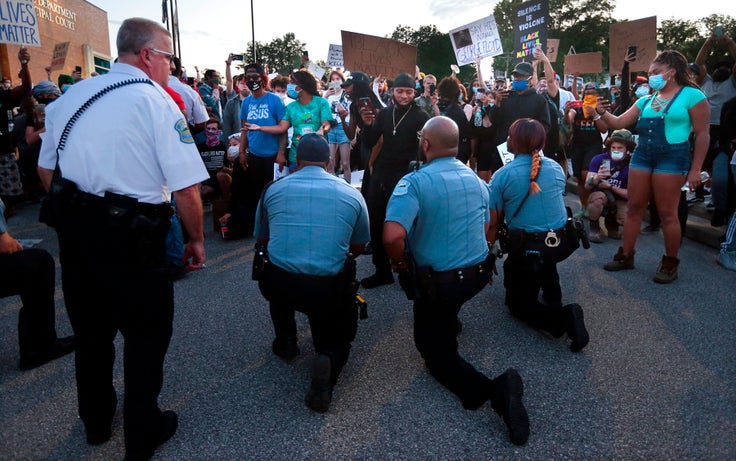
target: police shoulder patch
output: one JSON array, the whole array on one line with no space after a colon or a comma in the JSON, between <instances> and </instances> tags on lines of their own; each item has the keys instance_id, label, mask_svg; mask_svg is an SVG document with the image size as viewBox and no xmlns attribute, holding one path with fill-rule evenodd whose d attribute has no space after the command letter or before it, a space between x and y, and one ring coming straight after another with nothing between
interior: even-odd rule
<instances>
[{"instance_id":1,"label":"police shoulder patch","mask_svg":"<svg viewBox=\"0 0 736 461\"><path fill-rule=\"evenodd\" d=\"M176 123L174 128L178 132L181 142L188 144L193 144L194 142L193 136L189 130L187 122L183 119L179 119Z\"/></svg>"},{"instance_id":2,"label":"police shoulder patch","mask_svg":"<svg viewBox=\"0 0 736 461\"><path fill-rule=\"evenodd\" d=\"M392 195L399 196L407 195L410 184L410 182L406 180L403 179L398 182L393 191Z\"/></svg>"}]
</instances>

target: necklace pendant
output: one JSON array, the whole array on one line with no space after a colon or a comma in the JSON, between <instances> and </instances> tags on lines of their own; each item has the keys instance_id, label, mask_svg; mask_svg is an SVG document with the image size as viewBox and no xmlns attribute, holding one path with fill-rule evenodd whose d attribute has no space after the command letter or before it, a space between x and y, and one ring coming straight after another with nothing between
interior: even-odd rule
<instances>
[{"instance_id":1,"label":"necklace pendant","mask_svg":"<svg viewBox=\"0 0 736 461\"><path fill-rule=\"evenodd\" d=\"M393 129L393 134L395 137L396 133L396 129Z\"/></svg>"}]
</instances>

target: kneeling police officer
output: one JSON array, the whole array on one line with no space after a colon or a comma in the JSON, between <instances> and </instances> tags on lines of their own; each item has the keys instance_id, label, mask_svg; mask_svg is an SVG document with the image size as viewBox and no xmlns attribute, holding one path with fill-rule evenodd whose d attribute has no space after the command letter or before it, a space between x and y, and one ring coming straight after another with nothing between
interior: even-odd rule
<instances>
[{"instance_id":1,"label":"kneeling police officer","mask_svg":"<svg viewBox=\"0 0 736 461\"><path fill-rule=\"evenodd\" d=\"M459 355L457 338L458 314L463 304L483 289L491 279L495 258L489 251L485 236L489 220L489 194L487 186L475 173L455 158L458 150L458 126L444 115L429 119L420 133L420 145L426 156L427 163L419 169L404 176L397 184L388 203L383 236L385 247L407 296L414 301L414 338L416 346L430 372L437 380L460 398L464 408L476 410L489 400L494 410L502 416L508 428L511 441L519 446L525 444L529 434L528 415L522 402L523 382L517 371L511 368L495 379L487 378ZM412 255L404 253L408 246Z\"/></svg>"},{"instance_id":2,"label":"kneeling police officer","mask_svg":"<svg viewBox=\"0 0 736 461\"><path fill-rule=\"evenodd\" d=\"M358 309L356 298L358 284L355 278L355 256L359 255L370 238L368 211L362 195L350 185L325 171L329 160L329 147L324 138L316 134L307 134L301 138L297 151L298 171L265 187L257 210L255 234L261 252L267 252L267 262L262 265L262 273L256 274L261 292L270 304L270 312L275 332L272 351L287 362L298 355L295 310L302 312L308 316L317 355L313 363L311 385L305 399L308 407L318 412L328 411L333 388L347 359L357 329Z\"/></svg>"}]
</instances>

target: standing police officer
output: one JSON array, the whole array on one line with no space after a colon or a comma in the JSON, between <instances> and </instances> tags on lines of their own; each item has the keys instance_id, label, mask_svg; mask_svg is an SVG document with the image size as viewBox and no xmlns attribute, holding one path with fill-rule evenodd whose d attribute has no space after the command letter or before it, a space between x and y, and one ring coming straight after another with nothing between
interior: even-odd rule
<instances>
[{"instance_id":1,"label":"standing police officer","mask_svg":"<svg viewBox=\"0 0 736 461\"><path fill-rule=\"evenodd\" d=\"M297 150L297 172L267 186L258 207L255 236L260 245L268 245L268 261L259 279L259 287L263 295L270 303L270 312L275 332L272 351L287 362L299 354L296 332L295 311L304 312L308 317L317 354L313 364L311 385L305 399L307 406L318 412L328 411L334 386L347 359L357 328L358 311L355 301L357 287L354 256L359 255L370 238L367 207L360 193L344 181L326 172L329 161L329 145L321 135L307 134L301 138Z\"/></svg>"},{"instance_id":2,"label":"standing police officer","mask_svg":"<svg viewBox=\"0 0 736 461\"><path fill-rule=\"evenodd\" d=\"M457 159L459 133L457 125L447 117L439 116L428 120L421 132L420 143L428 162L420 169L403 177L396 186L388 204L383 235L386 250L408 296L414 299L414 341L430 372L437 380L460 398L465 409L475 410L490 400L495 411L502 416L508 428L511 441L519 446L525 444L529 434L529 419L522 402L523 382L517 371L511 368L492 381L459 356L456 335L457 317L462 305L483 289L491 279L495 256L490 254L485 237L489 219L489 194L486 184ZM413 261L413 288L403 282ZM411 255L404 254L407 246Z\"/></svg>"},{"instance_id":3,"label":"standing police officer","mask_svg":"<svg viewBox=\"0 0 736 461\"><path fill-rule=\"evenodd\" d=\"M561 305L562 296L556 264L567 258L578 245L578 235L571 235L566 223L568 218L562 194L566 183L565 174L559 164L548 158L542 157L540 151L544 146L546 135L543 125L534 119L524 118L513 123L509 129L508 150L516 155L514 160L497 171L494 175L490 184L491 227L489 233L490 243L496 242L499 223L505 219L509 237L508 247L503 249L509 254L504 266L504 285L506 289L506 303L512 315L536 328L546 330L557 338L566 333L572 341L570 347L572 351L579 351L588 344L589 336L584 324L582 308L577 304ZM538 301L540 289L545 303Z\"/></svg>"},{"instance_id":4,"label":"standing police officer","mask_svg":"<svg viewBox=\"0 0 736 461\"><path fill-rule=\"evenodd\" d=\"M112 379L115 354L114 339L119 330L124 338L124 362L125 384L124 419L126 459L149 459L158 447L175 433L179 419L174 411L160 411L157 400L163 383L163 364L172 333L174 304L173 282L165 273L165 241L173 211L169 202L173 190L180 215L190 237L184 256L192 259L188 269L202 268L205 256L199 183L208 177L182 113L162 87L167 85L173 53L170 35L160 24L146 19L134 18L123 21L117 37L119 60L106 75L79 82L47 110L46 131L39 161L39 174L57 204L55 216L60 251L64 297L77 343L75 360L79 410L90 445L105 443L111 436L111 425L118 401ZM55 168L63 179L53 178Z\"/></svg>"}]
</instances>

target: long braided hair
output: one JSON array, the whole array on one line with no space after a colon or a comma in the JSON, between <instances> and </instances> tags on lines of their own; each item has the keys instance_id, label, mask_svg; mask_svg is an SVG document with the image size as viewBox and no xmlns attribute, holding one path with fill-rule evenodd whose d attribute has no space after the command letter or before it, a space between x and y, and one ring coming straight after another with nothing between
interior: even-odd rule
<instances>
[{"instance_id":1,"label":"long braided hair","mask_svg":"<svg viewBox=\"0 0 736 461\"><path fill-rule=\"evenodd\" d=\"M515 121L510 127L508 131L508 140L507 144L508 150L516 155L532 155L530 175L530 194L533 195L542 190L536 181L541 164L540 150L544 148L546 136L544 126L537 120L530 118L523 118Z\"/></svg>"}]
</instances>

